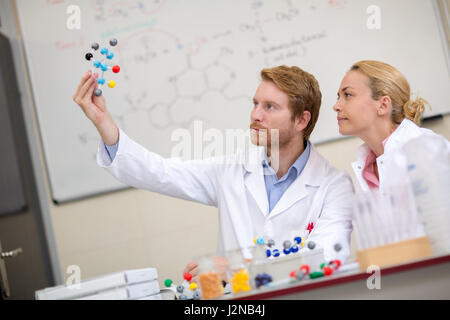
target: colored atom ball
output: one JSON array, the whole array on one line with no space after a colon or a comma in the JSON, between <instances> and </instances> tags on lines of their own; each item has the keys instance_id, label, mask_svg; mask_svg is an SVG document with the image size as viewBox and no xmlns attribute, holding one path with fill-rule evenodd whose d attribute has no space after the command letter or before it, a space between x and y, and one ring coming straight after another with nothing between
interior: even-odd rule
<instances>
[{"instance_id":1,"label":"colored atom ball","mask_svg":"<svg viewBox=\"0 0 450 320\"><path fill-rule=\"evenodd\" d=\"M193 294L193 300L200 300L201 298L200 292L199 291L195 291Z\"/></svg>"},{"instance_id":2,"label":"colored atom ball","mask_svg":"<svg viewBox=\"0 0 450 320\"><path fill-rule=\"evenodd\" d=\"M111 42L109 42L111 46L116 46L118 42L117 39L114 38L109 41Z\"/></svg>"},{"instance_id":3,"label":"colored atom ball","mask_svg":"<svg viewBox=\"0 0 450 320\"><path fill-rule=\"evenodd\" d=\"M102 90L101 89L98 89L94 90L94 94L97 98L98 97L102 95Z\"/></svg>"},{"instance_id":4,"label":"colored atom ball","mask_svg":"<svg viewBox=\"0 0 450 320\"><path fill-rule=\"evenodd\" d=\"M283 242L283 246L285 249L289 249L291 246L291 242L288 240L287 240Z\"/></svg>"},{"instance_id":5,"label":"colored atom ball","mask_svg":"<svg viewBox=\"0 0 450 320\"><path fill-rule=\"evenodd\" d=\"M85 56L86 60L90 61L93 57L93 54L91 53L87 53Z\"/></svg>"},{"instance_id":6,"label":"colored atom ball","mask_svg":"<svg viewBox=\"0 0 450 320\"><path fill-rule=\"evenodd\" d=\"M184 279L189 282L189 280L190 282L192 278L192 274L190 273L185 273L184 275Z\"/></svg>"},{"instance_id":7,"label":"colored atom ball","mask_svg":"<svg viewBox=\"0 0 450 320\"><path fill-rule=\"evenodd\" d=\"M164 281L164 285L167 287L170 287L172 285L173 281L171 279L167 279Z\"/></svg>"},{"instance_id":8,"label":"colored atom ball","mask_svg":"<svg viewBox=\"0 0 450 320\"><path fill-rule=\"evenodd\" d=\"M117 65L113 67L112 70L114 73L119 73L120 71L120 67Z\"/></svg>"},{"instance_id":9,"label":"colored atom ball","mask_svg":"<svg viewBox=\"0 0 450 320\"><path fill-rule=\"evenodd\" d=\"M198 288L197 284L193 282L194 283L191 283L189 287L191 291L193 291L197 289Z\"/></svg>"},{"instance_id":10,"label":"colored atom ball","mask_svg":"<svg viewBox=\"0 0 450 320\"><path fill-rule=\"evenodd\" d=\"M315 242L311 241L309 241L307 245L307 247L311 250L313 250L314 249L316 245Z\"/></svg>"},{"instance_id":11,"label":"colored atom ball","mask_svg":"<svg viewBox=\"0 0 450 320\"><path fill-rule=\"evenodd\" d=\"M97 43L93 43L91 46L92 49L97 50L99 49L99 44Z\"/></svg>"}]
</instances>

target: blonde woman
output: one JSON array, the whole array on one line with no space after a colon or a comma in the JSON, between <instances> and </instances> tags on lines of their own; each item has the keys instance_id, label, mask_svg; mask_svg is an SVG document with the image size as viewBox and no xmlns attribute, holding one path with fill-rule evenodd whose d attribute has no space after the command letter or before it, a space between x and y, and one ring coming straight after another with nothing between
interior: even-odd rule
<instances>
[{"instance_id":1,"label":"blonde woman","mask_svg":"<svg viewBox=\"0 0 450 320\"><path fill-rule=\"evenodd\" d=\"M337 117L340 134L360 137L365 142L357 151L357 160L352 164L356 180L356 190L365 191L378 188L382 190L387 187L403 183L407 178L407 162L402 148L408 141L420 137L420 141L427 144L427 148L437 151L433 158L437 159L448 168L450 160L450 145L447 139L434 133L430 130L418 127L427 102L420 97L412 101L409 83L406 79L397 69L390 65L379 61L360 61L353 65L342 80L338 93L338 100L333 108L337 113ZM419 153L424 150L416 150Z\"/></svg>"}]
</instances>

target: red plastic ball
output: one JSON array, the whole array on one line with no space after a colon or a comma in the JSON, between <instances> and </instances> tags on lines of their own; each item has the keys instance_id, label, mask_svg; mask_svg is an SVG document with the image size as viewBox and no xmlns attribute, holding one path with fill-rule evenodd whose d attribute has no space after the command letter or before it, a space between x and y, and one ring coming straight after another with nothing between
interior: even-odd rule
<instances>
[{"instance_id":1,"label":"red plastic ball","mask_svg":"<svg viewBox=\"0 0 450 320\"><path fill-rule=\"evenodd\" d=\"M307 275L308 273L309 275L310 269L309 265L302 265L300 268L300 270L303 270Z\"/></svg>"},{"instance_id":2,"label":"red plastic ball","mask_svg":"<svg viewBox=\"0 0 450 320\"><path fill-rule=\"evenodd\" d=\"M185 273L184 275L184 279L189 282L190 280L191 282L192 277L193 276L189 273Z\"/></svg>"},{"instance_id":3,"label":"red plastic ball","mask_svg":"<svg viewBox=\"0 0 450 320\"><path fill-rule=\"evenodd\" d=\"M323 273L327 276L331 275L333 273L333 269L331 267L327 266L326 266L322 269L323 271Z\"/></svg>"},{"instance_id":4,"label":"red plastic ball","mask_svg":"<svg viewBox=\"0 0 450 320\"><path fill-rule=\"evenodd\" d=\"M115 73L119 73L120 72L120 68L117 64L116 66L113 66L112 71Z\"/></svg>"},{"instance_id":5,"label":"red plastic ball","mask_svg":"<svg viewBox=\"0 0 450 320\"><path fill-rule=\"evenodd\" d=\"M332 264L335 264L336 265L336 269L338 269L341 265L341 261L339 260L334 260L333 259Z\"/></svg>"},{"instance_id":6,"label":"red plastic ball","mask_svg":"<svg viewBox=\"0 0 450 320\"><path fill-rule=\"evenodd\" d=\"M292 278L296 278L296 272L298 271L295 270L293 271L291 271L290 276Z\"/></svg>"}]
</instances>

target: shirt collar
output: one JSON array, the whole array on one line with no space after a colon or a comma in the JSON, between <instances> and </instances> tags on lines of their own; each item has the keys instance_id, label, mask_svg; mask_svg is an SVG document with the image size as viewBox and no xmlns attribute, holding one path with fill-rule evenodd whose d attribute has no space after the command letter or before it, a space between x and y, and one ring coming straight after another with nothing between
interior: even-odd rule
<instances>
[{"instance_id":1,"label":"shirt collar","mask_svg":"<svg viewBox=\"0 0 450 320\"><path fill-rule=\"evenodd\" d=\"M309 141L307 141L305 150L302 153L291 166L288 171L288 173L294 168L296 169L297 177L298 177L303 170L309 158L310 151L311 147L311 145ZM270 167L268 159L266 153L265 154L264 152L262 161L261 161L263 168L268 168Z\"/></svg>"}]
</instances>

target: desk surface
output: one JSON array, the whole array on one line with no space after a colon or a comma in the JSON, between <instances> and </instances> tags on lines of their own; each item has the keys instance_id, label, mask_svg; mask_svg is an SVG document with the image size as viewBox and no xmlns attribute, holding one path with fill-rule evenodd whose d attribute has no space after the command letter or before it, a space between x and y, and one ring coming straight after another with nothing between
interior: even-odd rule
<instances>
[{"instance_id":1,"label":"desk surface","mask_svg":"<svg viewBox=\"0 0 450 320\"><path fill-rule=\"evenodd\" d=\"M381 269L381 290L367 288L367 279L373 274L363 272L358 269L334 274L330 276L317 279L291 282L274 287L266 287L246 293L242 293L230 295L229 299L245 300L270 299L450 299L450 255L446 255Z\"/></svg>"}]
</instances>

